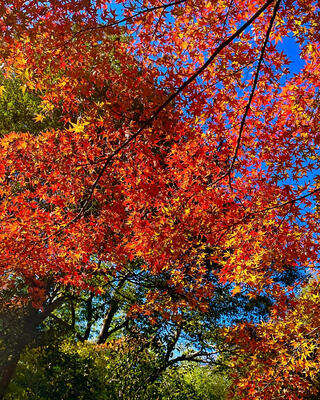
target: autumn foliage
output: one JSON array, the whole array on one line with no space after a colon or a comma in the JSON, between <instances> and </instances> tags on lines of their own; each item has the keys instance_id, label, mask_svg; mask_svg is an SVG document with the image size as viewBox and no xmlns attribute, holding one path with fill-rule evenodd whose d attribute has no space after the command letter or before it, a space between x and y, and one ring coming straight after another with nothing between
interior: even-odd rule
<instances>
[{"instance_id":1,"label":"autumn foliage","mask_svg":"<svg viewBox=\"0 0 320 400\"><path fill-rule=\"evenodd\" d=\"M164 3L157 0L143 1L31 1L1 1L0 18L1 97L6 95L6 81L15 80L23 96L32 95L39 99L32 119L36 128L20 126L19 131L2 131L0 141L0 280L2 310L19 310L32 305L42 322L63 300L63 296L51 296L57 286L101 293L106 275L126 270L129 261L139 260L143 272L161 278L161 282L150 289L145 302L131 306L130 316L145 315L156 325L158 316L180 322L186 310L206 310L216 288L213 274L221 284L231 284L233 297L240 293L252 299L265 294L272 304L268 321L222 328L226 342L235 349L230 364L234 369L235 393L245 399L301 399L317 391L315 383L319 361L319 284L317 278L319 263L319 114L320 56L319 1L210 1L186 0ZM278 47L290 39L295 41L302 63L301 70L292 71L287 54ZM300 280L286 285L276 280L279 273L304 271Z\"/></svg>"}]
</instances>

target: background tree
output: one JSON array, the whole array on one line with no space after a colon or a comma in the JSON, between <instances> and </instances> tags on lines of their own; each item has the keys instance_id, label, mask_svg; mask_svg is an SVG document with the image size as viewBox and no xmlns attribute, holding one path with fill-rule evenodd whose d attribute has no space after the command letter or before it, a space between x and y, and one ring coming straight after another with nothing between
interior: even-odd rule
<instances>
[{"instance_id":1,"label":"background tree","mask_svg":"<svg viewBox=\"0 0 320 400\"><path fill-rule=\"evenodd\" d=\"M244 7L241 1L215 4L182 0L165 4L153 0L142 3L121 1L116 13L108 2L69 1L25 2L20 0L1 3L1 61L4 77L15 76L26 89L41 93L41 112L35 117L40 121L58 114L63 128L48 130L35 136L29 133L9 133L2 136L0 150L0 251L1 255L0 286L3 290L2 310L11 309L26 331L24 337L35 337L38 326L69 298L60 288L88 290L98 295L105 268L114 270L112 276L125 269L129 261L142 259L147 274L161 278L157 286L145 294L147 300L131 311L155 321L168 315L176 323L194 310L205 311L218 288L217 283L229 285L234 296L240 293L253 299L262 296L271 301L287 329L293 326L284 322L294 306L297 288L280 284L276 277L288 269L317 272L319 216L314 203L320 192L318 185L319 55L318 3L303 1L254 1ZM293 76L289 73L287 56L278 49L277 42L291 36L297 41L304 66ZM255 339L250 323L238 326L241 338L255 349ZM2 394L12 374L8 354L6 366L2 370ZM211 261L222 267L215 271L216 282L206 267L207 249ZM16 346L17 354L27 343L19 342ZM97 271L97 260L102 262L103 268ZM124 17L117 20L116 14L122 12ZM255 391L245 394L254 398Z\"/></svg>"},{"instance_id":2,"label":"background tree","mask_svg":"<svg viewBox=\"0 0 320 400\"><path fill-rule=\"evenodd\" d=\"M67 300L52 313L42 325L38 326L37 336L32 338L31 345L24 354L18 366L17 374L9 388L10 396L16 399L38 394L45 398L58 398L63 393L71 398L101 397L139 399L176 395L178 399L195 398L221 398L227 387L227 377L230 371L229 358L235 351L224 344L220 332L221 326L248 321L256 322L267 318L272 300L266 297L251 300L241 294L232 296L228 285L218 284L213 274L212 281L218 286L205 311L184 309L181 319L173 320L167 315L162 316L159 312L145 315L138 313L139 307L145 303L152 292L161 289L165 280L161 276L149 276L142 268L142 261L132 261L116 276L111 275L112 269L105 267L105 279L100 285L101 294L97 295L85 290L78 293L73 290L59 287ZM288 283L289 276L282 276L280 281ZM181 378L181 374L186 374L186 380ZM11 330L18 326L11 326ZM221 383L216 385L216 380Z\"/></svg>"}]
</instances>

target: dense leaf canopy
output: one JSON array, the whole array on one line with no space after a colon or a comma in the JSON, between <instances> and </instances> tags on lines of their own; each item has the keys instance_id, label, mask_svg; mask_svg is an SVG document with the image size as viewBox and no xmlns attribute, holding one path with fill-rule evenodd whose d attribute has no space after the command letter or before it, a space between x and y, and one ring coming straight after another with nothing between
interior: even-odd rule
<instances>
[{"instance_id":1,"label":"dense leaf canopy","mask_svg":"<svg viewBox=\"0 0 320 400\"><path fill-rule=\"evenodd\" d=\"M131 317L147 317L152 325L163 319L180 323L189 312L206 312L221 285L234 296L244 296L244 301L267 298L269 321L247 321L225 328L222 333L234 351L232 363L237 369L236 395L246 399L301 399L315 391L314 381L319 363L319 286L317 278L319 263L319 163L320 159L319 102L319 2L315 0L221 1L181 0L165 3L159 1L53 0L46 1L4 0L0 6L1 121L0 126L0 263L1 312L11 315L32 333L72 295L87 291L96 296L105 295L110 280L132 271L129 263L140 262L133 279L141 277L152 284L143 294L144 300L131 305L128 312ZM303 64L299 71L292 71L287 53L280 51L279 43L294 40ZM28 345L27 336L16 345L21 349ZM286 282L278 276L296 277Z\"/></svg>"}]
</instances>

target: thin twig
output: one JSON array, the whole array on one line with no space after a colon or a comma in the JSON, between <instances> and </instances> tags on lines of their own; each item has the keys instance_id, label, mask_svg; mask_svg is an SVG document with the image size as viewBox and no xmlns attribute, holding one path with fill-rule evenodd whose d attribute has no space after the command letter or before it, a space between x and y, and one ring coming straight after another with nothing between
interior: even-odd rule
<instances>
[{"instance_id":1,"label":"thin twig","mask_svg":"<svg viewBox=\"0 0 320 400\"><path fill-rule=\"evenodd\" d=\"M232 160L230 166L226 172L221 176L219 178L215 183L220 181L231 173L234 167L235 162L240 148L242 137L246 121L247 116L251 107L251 104L254 96L258 81L261 67L265 52L276 16L278 10L281 2L281 0L278 0L274 7L273 14L270 21L266 35L260 55L257 67L253 84L252 88L247 105L246 106L244 114L241 121L240 128L238 135L236 146Z\"/></svg>"},{"instance_id":2,"label":"thin twig","mask_svg":"<svg viewBox=\"0 0 320 400\"><path fill-rule=\"evenodd\" d=\"M149 128L159 115L175 98L179 96L184 89L197 79L207 68L220 53L225 48L245 31L273 2L275 0L268 0L258 11L231 36L217 47L216 49L204 64L194 72L194 74L187 79L174 93L170 95L164 103L160 105L149 119L144 122L140 128L125 141L112 153L108 156L96 179L93 184L85 201L81 209L77 215L63 227L58 230L55 234L56 235L78 220L84 213L101 178L109 165L115 157L118 154L140 135L148 126Z\"/></svg>"},{"instance_id":3,"label":"thin twig","mask_svg":"<svg viewBox=\"0 0 320 400\"><path fill-rule=\"evenodd\" d=\"M219 243L220 241L229 230L246 221L249 218L255 215L267 212L272 210L275 209L281 208L289 204L291 205L308 197L320 192L320 188L318 188L311 191L304 195L295 198L276 205L264 208L264 209L259 210L250 212L244 215L244 217L234 223L226 228L219 237L216 243Z\"/></svg>"},{"instance_id":4,"label":"thin twig","mask_svg":"<svg viewBox=\"0 0 320 400\"><path fill-rule=\"evenodd\" d=\"M152 7L144 9L136 13L131 16L123 18L114 22L104 25L89 27L80 30L76 32L70 40L65 43L66 44L73 40L76 37L82 34L83 33L90 31L106 29L120 24L131 20L141 15L154 11L161 9L164 10L170 7L186 2L188 0L178 0L173 2Z\"/></svg>"}]
</instances>

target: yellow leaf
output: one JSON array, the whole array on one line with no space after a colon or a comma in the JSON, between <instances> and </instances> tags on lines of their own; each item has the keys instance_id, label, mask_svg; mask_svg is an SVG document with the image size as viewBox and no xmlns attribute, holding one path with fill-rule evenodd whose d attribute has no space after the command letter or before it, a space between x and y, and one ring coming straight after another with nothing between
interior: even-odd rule
<instances>
[{"instance_id":1,"label":"yellow leaf","mask_svg":"<svg viewBox=\"0 0 320 400\"><path fill-rule=\"evenodd\" d=\"M182 42L181 46L184 51L188 46L188 43L186 42Z\"/></svg>"},{"instance_id":2,"label":"yellow leaf","mask_svg":"<svg viewBox=\"0 0 320 400\"><path fill-rule=\"evenodd\" d=\"M232 295L236 295L236 294L241 292L241 287L237 285L237 287L236 285L232 292Z\"/></svg>"},{"instance_id":3,"label":"yellow leaf","mask_svg":"<svg viewBox=\"0 0 320 400\"><path fill-rule=\"evenodd\" d=\"M83 121L85 122L80 123L82 122L74 123L70 122L70 124L73 126L67 130L72 132L79 133L83 132L85 128L85 126L89 124L89 122L87 122Z\"/></svg>"},{"instance_id":4,"label":"yellow leaf","mask_svg":"<svg viewBox=\"0 0 320 400\"><path fill-rule=\"evenodd\" d=\"M26 91L27 87L28 86L25 85L21 86L21 90L23 94L24 95Z\"/></svg>"},{"instance_id":5,"label":"yellow leaf","mask_svg":"<svg viewBox=\"0 0 320 400\"><path fill-rule=\"evenodd\" d=\"M25 149L27 147L27 143L25 141L21 141L17 146L17 148L18 150L23 149Z\"/></svg>"},{"instance_id":6,"label":"yellow leaf","mask_svg":"<svg viewBox=\"0 0 320 400\"><path fill-rule=\"evenodd\" d=\"M2 84L0 87L0 98L2 96L5 91L5 88Z\"/></svg>"},{"instance_id":7,"label":"yellow leaf","mask_svg":"<svg viewBox=\"0 0 320 400\"><path fill-rule=\"evenodd\" d=\"M39 113L40 114L36 114L36 116L34 118L35 121L38 122L42 122L45 117L43 114Z\"/></svg>"}]
</instances>

